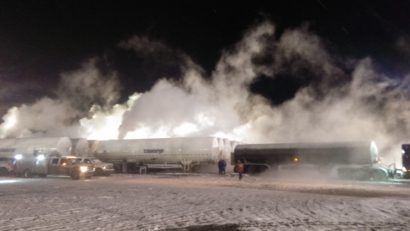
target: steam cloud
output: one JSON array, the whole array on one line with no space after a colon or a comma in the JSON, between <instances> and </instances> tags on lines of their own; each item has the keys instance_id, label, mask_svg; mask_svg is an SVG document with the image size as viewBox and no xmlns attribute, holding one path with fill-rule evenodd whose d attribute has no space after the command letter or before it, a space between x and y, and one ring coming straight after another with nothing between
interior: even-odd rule
<instances>
[{"instance_id":1,"label":"steam cloud","mask_svg":"<svg viewBox=\"0 0 410 231\"><path fill-rule=\"evenodd\" d=\"M138 55L158 57L161 61L164 55L175 55L183 74L179 80L168 78L159 79L150 91L133 94L126 103L112 105L118 101L119 83L114 70L105 75L97 68L96 60L91 60L78 71L62 74L61 85L58 90L60 96L56 99L44 98L31 105L23 105L11 108L3 118L4 122L0 126L0 137L36 135L75 135L92 139L138 138L218 135L246 142L298 142L357 141L376 140L384 157L391 161L400 154L399 144L406 142L410 130L409 75L402 78L392 78L376 71L374 67L374 61L369 57L358 59L343 59L329 53L320 38L305 27L287 30L276 39L274 24L265 22L245 32L242 40L232 48L224 50L213 72L208 76L187 55L173 49L158 41L152 41L145 37L136 36L128 41L120 43L121 48L135 51ZM310 80L308 85L298 90L293 98L275 106L262 96L251 92L249 86L262 75L274 78L287 72L290 78L308 78L308 73L313 73L315 79ZM405 46L405 41L399 40L399 46Z\"/></svg>"},{"instance_id":2,"label":"steam cloud","mask_svg":"<svg viewBox=\"0 0 410 231\"><path fill-rule=\"evenodd\" d=\"M118 98L119 83L116 75L114 72L104 76L101 71L97 68L97 59L92 59L82 65L79 70L61 75L61 81L57 89L56 93L58 97L54 99L48 97L44 97L29 105L24 104L18 107L12 107L3 117L3 122L0 126L0 138L17 137L44 136L66 136L77 137L82 136L84 129L79 126L78 120L88 114L88 109L96 102L100 102L102 107L111 107L113 102Z\"/></svg>"}]
</instances>

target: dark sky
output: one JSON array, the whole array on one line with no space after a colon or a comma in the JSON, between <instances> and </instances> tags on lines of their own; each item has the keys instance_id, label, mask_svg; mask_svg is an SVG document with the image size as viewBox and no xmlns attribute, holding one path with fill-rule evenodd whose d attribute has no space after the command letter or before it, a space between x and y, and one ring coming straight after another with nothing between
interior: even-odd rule
<instances>
[{"instance_id":1,"label":"dark sky","mask_svg":"<svg viewBox=\"0 0 410 231\"><path fill-rule=\"evenodd\" d=\"M123 97L135 91L141 91L149 89L158 77L178 75L178 67L162 66L151 60L145 60L118 48L118 44L136 35L143 35L162 42L189 55L208 72L212 71L221 53L221 49L231 46L240 39L245 30L256 23L269 19L277 26L277 34L288 28L294 28L308 23L311 30L320 35L330 49L342 56L364 57L371 56L380 63L380 68L389 73L399 75L408 71L409 57L399 51L395 45L399 37L409 38L410 29L410 1L367 1L363 0L347 1L306 0L302 1L247 1L243 3L230 2L222 4L218 1L207 1L201 4L194 1L161 1L143 4L138 1L81 1L14 1L0 1L0 84L0 112L11 105L31 101L44 95L52 96L61 72L77 69L81 63L91 57L107 57L107 65L118 71L120 79L124 86ZM14 86L6 94L4 88ZM293 82L289 86L290 92L295 87ZM271 86L262 91L276 88ZM21 83L22 87L16 87Z\"/></svg>"}]
</instances>

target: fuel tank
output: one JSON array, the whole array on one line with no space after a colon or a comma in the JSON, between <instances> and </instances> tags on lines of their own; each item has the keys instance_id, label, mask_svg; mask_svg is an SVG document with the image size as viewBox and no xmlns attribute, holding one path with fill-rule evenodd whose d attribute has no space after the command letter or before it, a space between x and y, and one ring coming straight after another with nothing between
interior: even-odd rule
<instances>
[{"instance_id":1,"label":"fuel tank","mask_svg":"<svg viewBox=\"0 0 410 231\"><path fill-rule=\"evenodd\" d=\"M220 159L229 160L232 149L230 141L225 139L212 137L191 137L189 138L170 138L148 139L111 140L101 141L94 141L90 146L94 151L94 156L101 160L106 162L117 163L125 161L143 164L147 164L180 163L185 161L196 162L216 162Z\"/></svg>"}]
</instances>

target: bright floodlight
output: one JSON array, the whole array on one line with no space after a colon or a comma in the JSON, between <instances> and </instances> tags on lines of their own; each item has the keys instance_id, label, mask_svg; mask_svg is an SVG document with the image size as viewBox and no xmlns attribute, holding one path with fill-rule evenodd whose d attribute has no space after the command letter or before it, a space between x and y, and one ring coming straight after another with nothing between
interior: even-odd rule
<instances>
[{"instance_id":1,"label":"bright floodlight","mask_svg":"<svg viewBox=\"0 0 410 231\"><path fill-rule=\"evenodd\" d=\"M80 170L82 174L83 173L87 172L88 168L87 166L80 166Z\"/></svg>"},{"instance_id":2,"label":"bright floodlight","mask_svg":"<svg viewBox=\"0 0 410 231\"><path fill-rule=\"evenodd\" d=\"M42 154L41 154L36 157L38 161L39 160L40 161L45 159L45 156Z\"/></svg>"},{"instance_id":3,"label":"bright floodlight","mask_svg":"<svg viewBox=\"0 0 410 231\"><path fill-rule=\"evenodd\" d=\"M24 157L20 154L16 154L18 155L15 155L15 159L18 160L20 160Z\"/></svg>"}]
</instances>

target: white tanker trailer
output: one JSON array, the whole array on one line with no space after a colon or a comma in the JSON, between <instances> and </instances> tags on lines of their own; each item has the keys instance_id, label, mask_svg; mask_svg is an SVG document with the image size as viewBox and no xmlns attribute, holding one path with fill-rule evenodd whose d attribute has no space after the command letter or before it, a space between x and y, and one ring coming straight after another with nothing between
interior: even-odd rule
<instances>
[{"instance_id":1,"label":"white tanker trailer","mask_svg":"<svg viewBox=\"0 0 410 231\"><path fill-rule=\"evenodd\" d=\"M4 139L0 139L0 153L2 153L1 150L9 150L9 152L3 154L7 155L11 154L12 150L13 155L18 154L22 154L26 155L31 154L35 151L49 154L53 153L57 153L61 155L70 155L72 150L72 143L69 137L35 137L33 138L26 138Z\"/></svg>"},{"instance_id":2,"label":"white tanker trailer","mask_svg":"<svg viewBox=\"0 0 410 231\"><path fill-rule=\"evenodd\" d=\"M142 167L154 168L161 166L165 168L173 166L181 166L184 171L190 171L193 167L202 163L215 163L221 159L230 160L231 150L231 141L222 138L208 137L196 137L192 138L169 138L147 139L114 140L100 141L95 141L90 145L94 150L92 155L103 161L113 163L118 169L121 168L123 173L133 168L138 169Z\"/></svg>"}]
</instances>

